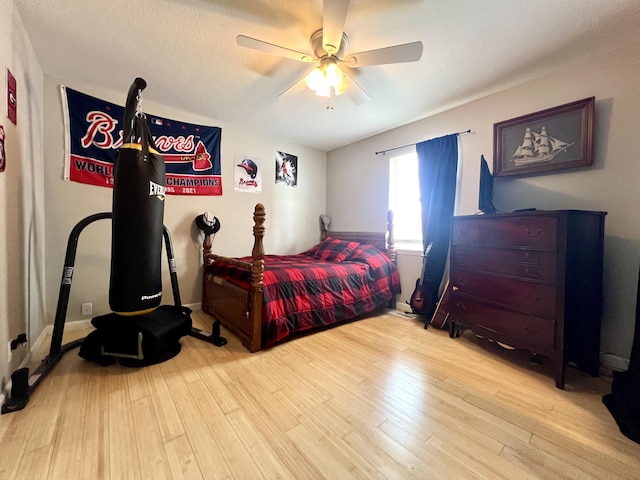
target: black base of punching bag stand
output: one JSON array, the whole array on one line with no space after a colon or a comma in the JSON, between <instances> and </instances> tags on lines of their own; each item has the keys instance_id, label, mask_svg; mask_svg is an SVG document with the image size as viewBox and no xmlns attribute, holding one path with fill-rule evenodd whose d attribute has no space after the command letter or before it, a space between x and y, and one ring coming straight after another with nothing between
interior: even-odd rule
<instances>
[{"instance_id":1,"label":"black base of punching bag stand","mask_svg":"<svg viewBox=\"0 0 640 480\"><path fill-rule=\"evenodd\" d=\"M1 413L4 414L24 409L29 400L29 396L60 360L65 353L83 344L85 338L77 339L62 346L62 341L77 248L79 236L85 227L98 220L112 218L112 212L105 212L89 216L77 223L71 232L68 241L59 294L49 355L45 358L33 373L29 376L28 368L20 368L11 374L12 384L11 393L2 406ZM187 316L189 320L189 329L181 333L189 335L217 346L222 346L227 343L226 339L220 335L220 320L215 320L212 325L212 332L208 335L203 331L190 325L190 309L182 306L180 296L172 244L170 235L166 227L163 227L163 234L169 266L174 305L170 306L160 306L156 315L151 315L151 319L141 321L143 325L153 323L155 319L172 314L182 317ZM142 350L143 339L138 337L138 355L132 355L133 359L131 366L143 365L143 363L136 364L135 360L143 361ZM107 351L106 356L130 357L128 354ZM122 317L129 320L134 317Z\"/></svg>"}]
</instances>

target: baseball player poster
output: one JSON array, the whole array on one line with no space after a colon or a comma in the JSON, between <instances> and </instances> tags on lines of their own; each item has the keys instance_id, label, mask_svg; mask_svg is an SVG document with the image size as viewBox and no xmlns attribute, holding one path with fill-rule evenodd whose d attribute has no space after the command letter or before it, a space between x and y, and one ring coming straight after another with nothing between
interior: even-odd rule
<instances>
[{"instance_id":1,"label":"baseball player poster","mask_svg":"<svg viewBox=\"0 0 640 480\"><path fill-rule=\"evenodd\" d=\"M276 171L275 173L276 177L275 184L283 184L294 187L297 185L297 177L298 157L290 154L278 151L276 153Z\"/></svg>"}]
</instances>

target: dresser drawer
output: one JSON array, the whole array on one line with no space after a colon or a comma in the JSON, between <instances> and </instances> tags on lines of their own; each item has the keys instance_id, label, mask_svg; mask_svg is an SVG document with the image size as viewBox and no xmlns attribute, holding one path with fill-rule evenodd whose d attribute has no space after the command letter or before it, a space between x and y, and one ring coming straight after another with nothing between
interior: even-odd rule
<instances>
[{"instance_id":1,"label":"dresser drawer","mask_svg":"<svg viewBox=\"0 0 640 480\"><path fill-rule=\"evenodd\" d=\"M451 292L450 315L454 321L472 329L476 334L486 336L517 348L526 348L535 353L546 352L553 352L555 348L554 340L555 336L555 321L548 319L517 312L490 305L461 295L457 292Z\"/></svg>"},{"instance_id":2,"label":"dresser drawer","mask_svg":"<svg viewBox=\"0 0 640 480\"><path fill-rule=\"evenodd\" d=\"M487 274L454 268L451 273L451 280L452 289L461 293L493 302L535 315L553 318L556 313L556 286L520 280L491 274Z\"/></svg>"},{"instance_id":3,"label":"dresser drawer","mask_svg":"<svg viewBox=\"0 0 640 480\"><path fill-rule=\"evenodd\" d=\"M564 370L567 362L594 376L598 374L599 366L604 228L604 212L576 210L535 210L520 212L457 216L453 218L451 232L450 283L447 291L450 333L455 338L461 325L474 331L477 335L546 356L554 363L556 387L564 389Z\"/></svg>"},{"instance_id":4,"label":"dresser drawer","mask_svg":"<svg viewBox=\"0 0 640 480\"><path fill-rule=\"evenodd\" d=\"M555 250L557 241L557 217L547 216L497 217L480 217L476 218L454 218L452 233L452 245L467 245L503 247L528 247L533 248Z\"/></svg>"},{"instance_id":5,"label":"dresser drawer","mask_svg":"<svg viewBox=\"0 0 640 480\"><path fill-rule=\"evenodd\" d=\"M556 284L556 271L557 256L555 251L537 251L517 249L500 249L488 247L476 247L461 245L455 245L451 250L452 268L479 271L523 278L549 284Z\"/></svg>"}]
</instances>

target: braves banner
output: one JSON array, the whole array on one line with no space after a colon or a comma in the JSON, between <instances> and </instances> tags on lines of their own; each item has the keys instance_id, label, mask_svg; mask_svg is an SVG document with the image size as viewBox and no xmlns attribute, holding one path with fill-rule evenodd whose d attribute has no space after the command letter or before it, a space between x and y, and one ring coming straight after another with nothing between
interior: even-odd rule
<instances>
[{"instance_id":1,"label":"braves banner","mask_svg":"<svg viewBox=\"0 0 640 480\"><path fill-rule=\"evenodd\" d=\"M117 150L122 146L124 107L104 101L62 86L62 92L66 138L65 171L65 180L94 185L113 187L113 163ZM219 127L200 126L159 117L147 114L150 129L157 147L164 159L166 166L166 193L177 195L222 195L222 187L220 153L221 131Z\"/></svg>"}]
</instances>

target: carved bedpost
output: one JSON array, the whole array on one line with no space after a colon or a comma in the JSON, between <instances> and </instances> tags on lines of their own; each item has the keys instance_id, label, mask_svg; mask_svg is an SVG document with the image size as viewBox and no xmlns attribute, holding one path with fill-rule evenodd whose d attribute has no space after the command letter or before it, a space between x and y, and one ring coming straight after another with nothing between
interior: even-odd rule
<instances>
[{"instance_id":1,"label":"carved bedpost","mask_svg":"<svg viewBox=\"0 0 640 480\"><path fill-rule=\"evenodd\" d=\"M203 264L205 267L208 263L208 256L210 255L212 246L212 235L210 234L205 234L205 236L203 242Z\"/></svg>"},{"instance_id":2,"label":"carved bedpost","mask_svg":"<svg viewBox=\"0 0 640 480\"><path fill-rule=\"evenodd\" d=\"M396 256L395 239L393 222L394 218L393 210L389 210L387 216L387 255L392 262L396 263Z\"/></svg>"},{"instance_id":3,"label":"carved bedpost","mask_svg":"<svg viewBox=\"0 0 640 480\"><path fill-rule=\"evenodd\" d=\"M265 210L263 204L259 203L255 206L253 218L254 222L253 232L254 238L254 244L252 252L251 283L252 288L250 292L250 296L247 315L249 316L251 333L251 345L248 346L251 352L255 352L261 349L262 306L262 290L264 270L264 252L263 239L265 232L264 221L265 223Z\"/></svg>"},{"instance_id":4,"label":"carved bedpost","mask_svg":"<svg viewBox=\"0 0 640 480\"><path fill-rule=\"evenodd\" d=\"M259 203L256 204L253 217L254 221L253 233L254 237L254 244L252 254L251 285L255 288L261 288L262 286L264 267L264 252L263 239L265 232L264 221L265 223L265 212L263 204Z\"/></svg>"}]
</instances>

